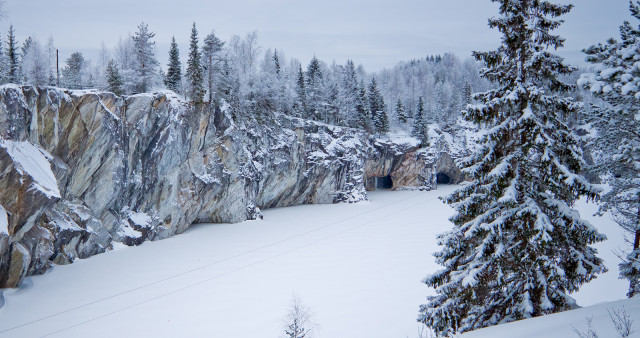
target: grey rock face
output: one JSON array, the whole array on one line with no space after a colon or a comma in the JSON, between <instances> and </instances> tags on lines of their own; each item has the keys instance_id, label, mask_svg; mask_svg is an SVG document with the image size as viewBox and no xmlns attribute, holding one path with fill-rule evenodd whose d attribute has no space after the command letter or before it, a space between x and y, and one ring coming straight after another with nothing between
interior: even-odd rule
<instances>
[{"instance_id":1,"label":"grey rock face","mask_svg":"<svg viewBox=\"0 0 640 338\"><path fill-rule=\"evenodd\" d=\"M8 216L6 232L0 224L0 288L18 286L25 275L44 273L53 264L66 264L110 249L114 240L135 246L147 240L161 239L182 232L194 222L237 222L261 217L261 209L310 203L356 202L366 199L365 183L375 176L392 176L394 187L417 186L429 189L435 187L434 156L413 147L378 142L360 130L331 126L278 114L266 116L234 116L224 111L211 111L207 105L194 106L181 101L171 92L118 97L110 93L10 86L1 86L0 91L0 141L39 151L39 160L45 159L50 172L39 175L26 171L5 146L0 146L0 203ZM53 178L57 193L47 190L46 177Z\"/></svg>"}]
</instances>

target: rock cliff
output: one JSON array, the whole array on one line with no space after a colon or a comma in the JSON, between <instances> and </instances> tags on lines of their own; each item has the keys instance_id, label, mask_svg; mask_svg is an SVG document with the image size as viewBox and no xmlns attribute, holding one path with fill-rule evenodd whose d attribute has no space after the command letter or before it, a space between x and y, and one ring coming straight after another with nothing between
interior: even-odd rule
<instances>
[{"instance_id":1,"label":"rock cliff","mask_svg":"<svg viewBox=\"0 0 640 338\"><path fill-rule=\"evenodd\" d=\"M377 140L360 130L332 126L275 113L267 116L234 116L225 109L213 109L206 105L190 105L169 92L118 97L110 93L4 85L0 89L0 287L17 287L25 276L44 272L53 264L65 264L109 250L114 241L132 245L163 238L182 232L194 222L237 222L261 217L260 209L311 203L357 202L366 199L366 186L371 187L371 177L391 176L394 188L409 187L435 188L435 156L413 146Z\"/></svg>"}]
</instances>

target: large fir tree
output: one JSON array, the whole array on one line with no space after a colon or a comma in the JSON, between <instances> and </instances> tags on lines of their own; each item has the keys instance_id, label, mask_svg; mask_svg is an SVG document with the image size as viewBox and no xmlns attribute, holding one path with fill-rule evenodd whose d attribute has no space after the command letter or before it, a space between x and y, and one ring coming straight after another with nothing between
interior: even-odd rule
<instances>
[{"instance_id":1,"label":"large fir tree","mask_svg":"<svg viewBox=\"0 0 640 338\"><path fill-rule=\"evenodd\" d=\"M176 42L175 37L172 37L169 54L169 62L167 66L167 72L164 81L165 85L168 89L173 91L177 93L181 93L182 75L182 67L179 56L179 51L178 46Z\"/></svg>"},{"instance_id":2,"label":"large fir tree","mask_svg":"<svg viewBox=\"0 0 640 338\"><path fill-rule=\"evenodd\" d=\"M195 22L193 24L190 40L190 50L186 73L188 89L187 93L190 100L196 103L200 103L203 102L203 97L205 93L203 82L203 77L200 51L198 47L198 35Z\"/></svg>"},{"instance_id":3,"label":"large fir tree","mask_svg":"<svg viewBox=\"0 0 640 338\"><path fill-rule=\"evenodd\" d=\"M640 74L637 69L637 63L640 58L640 30L634 27L627 21L620 28L621 41L611 39L606 43L593 46L585 50L589 62L599 65L597 73L583 74L579 83L589 88L594 95L604 100L608 104L603 107L595 107L595 113L589 117L590 122L598 129L599 136L594 145L599 149L603 150L607 157L605 161L597 167L600 173L607 175L611 189L603 195L600 213L610 211L615 221L630 234L632 246L620 265L620 275L630 281L628 297L640 294L640 120L637 115L640 108ZM640 20L640 2L630 2L630 10L633 17Z\"/></svg>"},{"instance_id":4,"label":"large fir tree","mask_svg":"<svg viewBox=\"0 0 640 338\"><path fill-rule=\"evenodd\" d=\"M599 233L571 207L579 197L596 198L598 193L578 173L582 165L581 151L574 136L562 119L580 106L563 95L572 88L558 79L574 70L548 51L563 46L564 39L551 33L563 22L558 17L569 12L573 6L554 4L548 1L516 0L491 0L499 3L500 17L489 19L489 27L498 29L503 35L501 46L496 51L474 53L475 58L485 63L482 75L494 83L496 89L476 95L479 104L467 106L466 119L488 127L478 151L468 159L464 171L473 181L459 189L445 200L457 210L451 219L454 228L438 237L443 249L434 255L445 268L425 278L425 284L436 288L436 295L428 297L428 303L421 306L419 319L441 335L456 331L463 332L501 323L567 310L575 306L575 301L568 295L606 269L590 244L604 240L605 236Z\"/></svg>"}]
</instances>

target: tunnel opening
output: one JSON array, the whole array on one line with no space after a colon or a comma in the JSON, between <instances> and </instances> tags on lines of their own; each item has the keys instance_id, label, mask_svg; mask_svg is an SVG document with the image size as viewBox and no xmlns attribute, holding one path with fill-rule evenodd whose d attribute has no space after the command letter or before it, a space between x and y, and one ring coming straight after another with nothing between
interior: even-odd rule
<instances>
[{"instance_id":1,"label":"tunnel opening","mask_svg":"<svg viewBox=\"0 0 640 338\"><path fill-rule=\"evenodd\" d=\"M376 177L376 189L391 189L393 186L393 182L390 176L388 175L384 177Z\"/></svg>"},{"instance_id":2,"label":"tunnel opening","mask_svg":"<svg viewBox=\"0 0 640 338\"><path fill-rule=\"evenodd\" d=\"M443 173L437 173L436 177L437 179L437 184L451 184L451 178L447 175Z\"/></svg>"}]
</instances>

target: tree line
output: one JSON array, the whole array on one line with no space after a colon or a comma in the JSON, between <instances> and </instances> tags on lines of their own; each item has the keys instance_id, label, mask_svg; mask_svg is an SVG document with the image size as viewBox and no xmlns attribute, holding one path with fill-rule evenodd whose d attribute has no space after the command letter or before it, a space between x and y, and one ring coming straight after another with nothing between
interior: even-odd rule
<instances>
[{"instance_id":1,"label":"tree line","mask_svg":"<svg viewBox=\"0 0 640 338\"><path fill-rule=\"evenodd\" d=\"M13 25L5 37L6 47L0 46L0 83L12 83L39 86L56 86L74 89L96 89L110 91L118 95L127 95L166 89L176 92L195 104L206 102L217 108L226 105L235 113L264 114L274 111L336 125L363 129L381 135L391 131L408 131L427 145L429 125L435 123L444 126L454 127L463 107L471 101L471 92L487 88L488 82L478 76L478 64L471 59L462 61L452 54L435 55L400 63L393 68L370 74L349 59L345 64L327 63L314 56L305 67L298 59L287 59L282 50L259 47L257 32L252 32L243 37L235 36L226 42L212 32L201 39L196 24L192 25L185 63L175 36L171 40L167 64L163 68L157 57L155 35L145 23L141 23L133 35L121 39L111 51L103 45L96 63L88 59L80 52L74 52L57 68L56 49L52 37L43 48L37 40L29 36L19 48Z\"/></svg>"}]
</instances>

